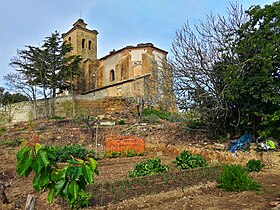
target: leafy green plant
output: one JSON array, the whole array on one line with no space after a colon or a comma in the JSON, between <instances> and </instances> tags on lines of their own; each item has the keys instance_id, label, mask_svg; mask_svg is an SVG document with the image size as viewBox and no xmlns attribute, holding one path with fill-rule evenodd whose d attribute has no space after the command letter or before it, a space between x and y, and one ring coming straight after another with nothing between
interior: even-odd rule
<instances>
[{"instance_id":1,"label":"leafy green plant","mask_svg":"<svg viewBox=\"0 0 280 210\"><path fill-rule=\"evenodd\" d=\"M264 166L264 165L260 160L252 159L253 160L249 160L246 164L246 170L249 172L259 172Z\"/></svg>"},{"instance_id":2,"label":"leafy green plant","mask_svg":"<svg viewBox=\"0 0 280 210\"><path fill-rule=\"evenodd\" d=\"M110 152L106 152L105 157L110 158L126 157L142 156L145 154L143 153L135 153L134 150L126 150L123 152L114 152L116 151Z\"/></svg>"},{"instance_id":3,"label":"leafy green plant","mask_svg":"<svg viewBox=\"0 0 280 210\"><path fill-rule=\"evenodd\" d=\"M127 150L123 153L125 157L131 157L138 156L142 156L145 154L143 153L137 153L133 151L135 150Z\"/></svg>"},{"instance_id":4,"label":"leafy green plant","mask_svg":"<svg viewBox=\"0 0 280 210\"><path fill-rule=\"evenodd\" d=\"M139 163L135 165L133 170L129 172L129 178L132 178L142 176L158 174L158 173L165 172L170 170L170 168L168 165L162 164L161 165L161 161L159 158L155 158L153 159L149 159L145 161Z\"/></svg>"},{"instance_id":5,"label":"leafy green plant","mask_svg":"<svg viewBox=\"0 0 280 210\"><path fill-rule=\"evenodd\" d=\"M112 158L116 158L121 156L123 154L120 152L115 152L113 151L110 155L109 157Z\"/></svg>"},{"instance_id":6,"label":"leafy green plant","mask_svg":"<svg viewBox=\"0 0 280 210\"><path fill-rule=\"evenodd\" d=\"M80 158L81 159L87 156L95 157L96 154L94 150L87 150L84 146L83 148L80 144L77 144L73 145L68 145L63 147L57 146L49 146L51 147L45 146L55 154L56 160L58 162L65 162L72 159L72 157Z\"/></svg>"},{"instance_id":7,"label":"leafy green plant","mask_svg":"<svg viewBox=\"0 0 280 210\"><path fill-rule=\"evenodd\" d=\"M206 161L204 158L197 154L196 155L192 155L187 151L183 151L180 155L176 157L176 160L171 163L174 163L178 169L189 169L194 168L207 166Z\"/></svg>"},{"instance_id":8,"label":"leafy green plant","mask_svg":"<svg viewBox=\"0 0 280 210\"><path fill-rule=\"evenodd\" d=\"M73 203L69 204L70 208L77 209L88 207L89 203L89 201L92 197L92 194L88 192L83 192L82 190L78 195L76 200Z\"/></svg>"},{"instance_id":9,"label":"leafy green plant","mask_svg":"<svg viewBox=\"0 0 280 210\"><path fill-rule=\"evenodd\" d=\"M248 176L248 172L240 165L226 165L225 164L223 173L218 177L218 187L224 189L228 191L234 191L236 192L249 190L252 191L256 191L260 189L260 185L253 179Z\"/></svg>"},{"instance_id":10,"label":"leafy green plant","mask_svg":"<svg viewBox=\"0 0 280 210\"><path fill-rule=\"evenodd\" d=\"M16 154L17 160L17 164L16 171L19 176L28 176L32 171L36 174L33 179L33 186L36 192L49 189L48 200L50 203L57 196L67 201L70 206L77 206L80 201L82 206L87 203L85 201L87 186L94 183L94 174L98 174L97 165L97 161L93 158L89 156L83 156L81 159L72 155L71 159L59 159L53 148L47 147L43 147L38 143L39 139L32 137L31 139L23 141L21 148Z\"/></svg>"}]
</instances>

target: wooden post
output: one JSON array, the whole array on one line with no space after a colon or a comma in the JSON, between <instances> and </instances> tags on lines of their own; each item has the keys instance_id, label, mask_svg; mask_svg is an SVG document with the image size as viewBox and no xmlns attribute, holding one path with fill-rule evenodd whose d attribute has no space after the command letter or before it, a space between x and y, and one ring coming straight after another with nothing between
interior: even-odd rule
<instances>
[{"instance_id":1,"label":"wooden post","mask_svg":"<svg viewBox=\"0 0 280 210\"><path fill-rule=\"evenodd\" d=\"M34 210L35 208L35 201L36 197L34 195L28 194L27 201L26 202L25 209L23 210Z\"/></svg>"}]
</instances>

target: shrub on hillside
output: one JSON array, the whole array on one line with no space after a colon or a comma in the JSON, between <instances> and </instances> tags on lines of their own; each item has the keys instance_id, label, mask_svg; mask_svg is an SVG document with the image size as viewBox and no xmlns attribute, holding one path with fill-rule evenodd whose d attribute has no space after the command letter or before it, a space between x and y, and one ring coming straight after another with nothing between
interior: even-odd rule
<instances>
[{"instance_id":1,"label":"shrub on hillside","mask_svg":"<svg viewBox=\"0 0 280 210\"><path fill-rule=\"evenodd\" d=\"M260 160L252 159L253 160L249 160L246 164L246 170L249 172L259 172L264 166L264 165Z\"/></svg>"},{"instance_id":2,"label":"shrub on hillside","mask_svg":"<svg viewBox=\"0 0 280 210\"><path fill-rule=\"evenodd\" d=\"M250 191L256 191L260 189L260 185L253 179L248 176L248 173L245 168L244 168L240 165L226 165L225 164L223 173L219 176L218 180L218 187L224 189L228 191L235 191L233 192L245 191L249 190Z\"/></svg>"}]
</instances>

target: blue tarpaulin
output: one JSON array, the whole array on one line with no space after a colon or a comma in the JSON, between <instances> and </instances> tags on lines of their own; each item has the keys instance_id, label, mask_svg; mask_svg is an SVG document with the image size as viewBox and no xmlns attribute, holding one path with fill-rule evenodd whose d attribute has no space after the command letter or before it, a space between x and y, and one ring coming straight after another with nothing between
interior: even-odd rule
<instances>
[{"instance_id":1,"label":"blue tarpaulin","mask_svg":"<svg viewBox=\"0 0 280 210\"><path fill-rule=\"evenodd\" d=\"M251 134L246 134L242 135L239 139L232 141L228 148L228 150L229 150L233 153L237 152L236 151L236 150L240 150L245 149L249 147L250 147L250 143L255 141L255 139L253 135Z\"/></svg>"}]
</instances>

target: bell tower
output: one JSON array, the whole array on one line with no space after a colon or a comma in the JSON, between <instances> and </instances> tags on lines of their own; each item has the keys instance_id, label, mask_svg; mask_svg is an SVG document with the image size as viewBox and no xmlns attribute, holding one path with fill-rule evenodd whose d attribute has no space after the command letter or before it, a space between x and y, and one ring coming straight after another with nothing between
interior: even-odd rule
<instances>
[{"instance_id":1,"label":"bell tower","mask_svg":"<svg viewBox=\"0 0 280 210\"><path fill-rule=\"evenodd\" d=\"M78 19L73 25L72 29L71 29L66 33L62 35L64 42L65 40L68 44L69 42L73 48L72 52L70 53L77 55L81 55L83 61L90 60L95 61L97 58L97 38L98 32L95 30L91 30L87 29L87 25L84 21L83 19Z\"/></svg>"},{"instance_id":2,"label":"bell tower","mask_svg":"<svg viewBox=\"0 0 280 210\"><path fill-rule=\"evenodd\" d=\"M66 34L62 34L63 40L71 45L73 49L70 54L76 55L80 55L82 58L81 66L82 74L74 80L75 90L76 93L81 93L92 90L95 86L95 80L94 76L98 68L97 51L97 38L98 32L95 30L91 30L87 29L87 25L83 19L78 19L73 25L72 29L70 29Z\"/></svg>"}]
</instances>

